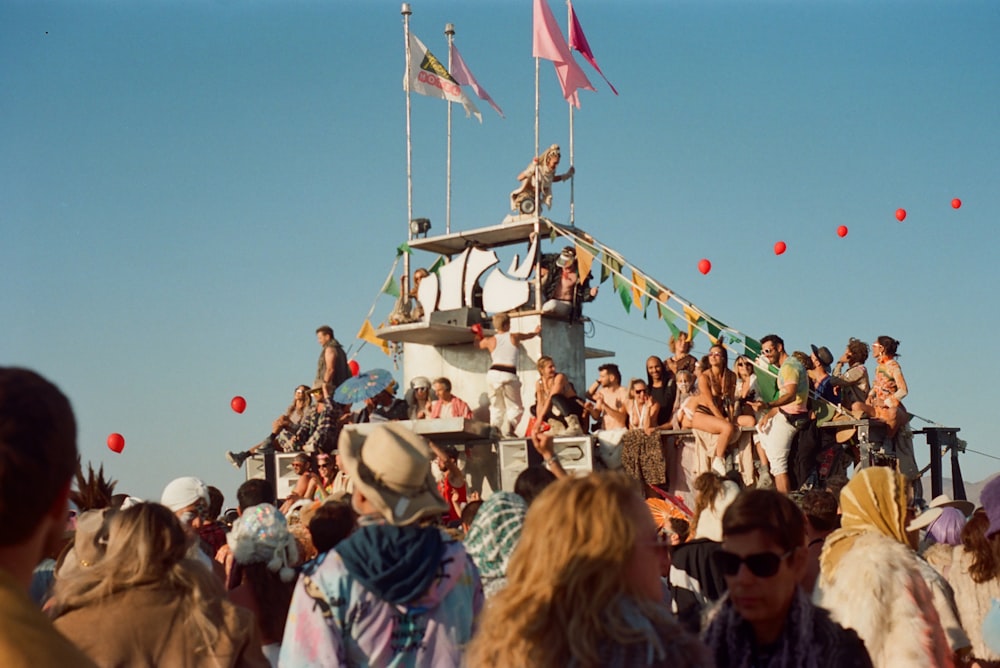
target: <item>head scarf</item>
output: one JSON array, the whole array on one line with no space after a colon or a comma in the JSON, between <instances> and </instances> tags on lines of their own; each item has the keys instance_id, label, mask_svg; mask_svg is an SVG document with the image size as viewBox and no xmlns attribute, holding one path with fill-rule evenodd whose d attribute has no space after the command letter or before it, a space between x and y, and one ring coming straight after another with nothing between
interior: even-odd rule
<instances>
[{"instance_id":1,"label":"head scarf","mask_svg":"<svg viewBox=\"0 0 1000 668\"><path fill-rule=\"evenodd\" d=\"M961 544L961 533L966 521L964 514L958 509L951 507L944 507L942 511L941 515L928 526L928 533L939 543L955 546Z\"/></svg>"},{"instance_id":2,"label":"head scarf","mask_svg":"<svg viewBox=\"0 0 1000 668\"><path fill-rule=\"evenodd\" d=\"M490 496L478 510L464 542L466 550L479 570L485 593L489 596L503 588L506 583L506 570L510 558L521 536L527 505L521 497L511 492L499 491Z\"/></svg>"},{"instance_id":3,"label":"head scarf","mask_svg":"<svg viewBox=\"0 0 1000 668\"><path fill-rule=\"evenodd\" d=\"M841 491L840 502L842 512L841 528L827 537L820 559L822 572L828 574L834 571L857 537L866 533L875 533L891 538L905 545L910 545L906 530L907 491L905 477L893 470L885 467L871 467L858 472Z\"/></svg>"}]
</instances>

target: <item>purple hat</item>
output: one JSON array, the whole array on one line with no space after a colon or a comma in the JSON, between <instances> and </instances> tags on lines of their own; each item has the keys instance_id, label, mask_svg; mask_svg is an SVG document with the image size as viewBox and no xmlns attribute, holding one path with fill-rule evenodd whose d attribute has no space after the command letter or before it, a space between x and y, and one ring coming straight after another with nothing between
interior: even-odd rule
<instances>
[{"instance_id":1,"label":"purple hat","mask_svg":"<svg viewBox=\"0 0 1000 668\"><path fill-rule=\"evenodd\" d=\"M1000 531L1000 475L987 483L980 494L980 502L990 520L990 524L985 534L987 538Z\"/></svg>"}]
</instances>

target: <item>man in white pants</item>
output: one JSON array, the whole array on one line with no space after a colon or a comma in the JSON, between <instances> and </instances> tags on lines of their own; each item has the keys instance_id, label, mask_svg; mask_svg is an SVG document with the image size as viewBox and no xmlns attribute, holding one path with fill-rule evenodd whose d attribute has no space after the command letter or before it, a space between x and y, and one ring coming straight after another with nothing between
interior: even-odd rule
<instances>
[{"instance_id":1,"label":"man in white pants","mask_svg":"<svg viewBox=\"0 0 1000 668\"><path fill-rule=\"evenodd\" d=\"M490 401L490 421L492 426L498 430L503 438L515 438L514 431L524 412L521 396L521 384L517 375L518 361L518 344L541 333L541 325L529 333L510 333L510 314L500 313L493 316L492 323L497 335L484 337L480 328L476 330L477 346L491 353L491 365L486 377Z\"/></svg>"},{"instance_id":2,"label":"man in white pants","mask_svg":"<svg viewBox=\"0 0 1000 668\"><path fill-rule=\"evenodd\" d=\"M777 380L778 398L771 402L758 402L754 410L769 409L759 422L760 441L767 455L770 471L778 491L787 494L790 490L790 481L788 471L788 456L794 436L809 416L808 407L809 382L806 370L799 360L785 352L783 339L771 333L761 339L761 352L771 365L780 366Z\"/></svg>"}]
</instances>

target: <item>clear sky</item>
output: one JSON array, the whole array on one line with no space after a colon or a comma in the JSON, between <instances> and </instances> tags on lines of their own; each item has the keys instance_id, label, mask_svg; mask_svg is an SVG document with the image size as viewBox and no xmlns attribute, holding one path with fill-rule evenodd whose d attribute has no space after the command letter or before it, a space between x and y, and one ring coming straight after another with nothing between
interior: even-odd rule
<instances>
[{"instance_id":1,"label":"clear sky","mask_svg":"<svg viewBox=\"0 0 1000 668\"><path fill-rule=\"evenodd\" d=\"M312 382L318 351L313 330L328 322L346 346L354 339L406 234L404 43L400 2L317 0L1 0L0 10L0 314L0 363L34 367L62 387L77 409L83 460L104 464L123 490L150 498L175 476L197 474L232 497L241 477L222 457L226 449L244 449L264 436L298 384ZM825 344L839 356L849 336L898 338L912 413L958 428L974 451L961 458L968 481L1000 470L992 410L1000 368L990 340L998 327L997 211L1000 174L1000 6L994 1L576 1L576 10L601 67L621 93L617 98L585 63L597 93L584 92L575 121L576 223L678 294L751 337L778 332L790 350ZM531 0L482 3L414 0L411 27L432 52L446 61L445 22L456 24L455 42L473 73L505 111L505 121L482 102L483 125L455 110L452 230L497 224L507 212L506 198L534 151L534 60L531 56ZM626 315L608 283L587 312L594 320L592 346L616 350L625 377L642 374L647 354L667 355L668 329L654 316ZM413 97L414 213L444 231L445 102ZM541 144L560 143L568 164L568 116L550 62L541 63ZM569 185L556 183L552 220L568 222ZM357 357L363 369L393 363L369 345ZM123 433L127 449L117 456L104 445L110 432ZM228 408L237 393L249 401L242 416ZM375 322L391 310L391 297L376 303ZM565 32L565 4L550 3ZM707 277L696 270L703 256L715 265ZM771 248L780 239L789 247L779 258ZM929 456L918 438L918 462ZM415 267L434 260L417 254Z\"/></svg>"}]
</instances>

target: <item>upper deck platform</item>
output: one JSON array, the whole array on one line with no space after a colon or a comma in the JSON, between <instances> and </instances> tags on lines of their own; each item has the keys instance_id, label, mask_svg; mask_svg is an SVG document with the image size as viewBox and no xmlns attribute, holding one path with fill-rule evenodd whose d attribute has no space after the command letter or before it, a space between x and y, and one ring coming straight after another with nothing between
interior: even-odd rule
<instances>
[{"instance_id":1,"label":"upper deck platform","mask_svg":"<svg viewBox=\"0 0 1000 668\"><path fill-rule=\"evenodd\" d=\"M413 239L408 242L409 248L447 255L453 255L473 246L487 249L505 246L526 241L535 230L536 218L542 236L548 235L554 230L565 227L546 218L529 215L509 215L501 225L478 228L420 239ZM578 228L572 228L577 234L581 233Z\"/></svg>"}]
</instances>

